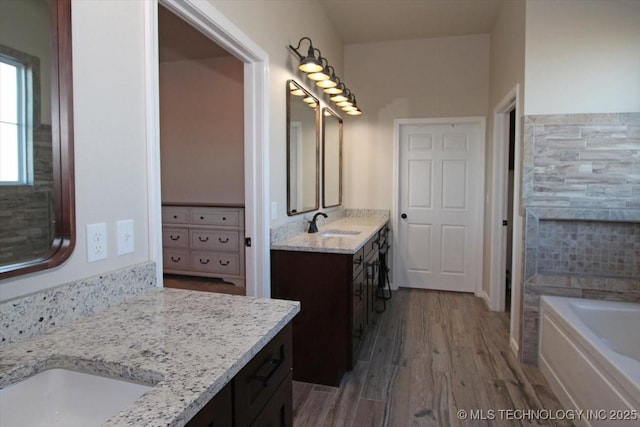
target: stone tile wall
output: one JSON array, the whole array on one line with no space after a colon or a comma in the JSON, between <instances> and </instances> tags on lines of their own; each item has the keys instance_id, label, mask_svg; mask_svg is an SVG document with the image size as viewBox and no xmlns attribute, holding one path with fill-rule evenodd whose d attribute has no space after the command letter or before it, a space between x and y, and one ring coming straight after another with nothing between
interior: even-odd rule
<instances>
[{"instance_id":1,"label":"stone tile wall","mask_svg":"<svg viewBox=\"0 0 640 427\"><path fill-rule=\"evenodd\" d=\"M525 210L525 225L524 288L522 306L522 325L521 360L530 363L537 363L539 308L540 295L549 295L640 302L640 113L609 114L528 116L524 118L523 194L522 205Z\"/></svg>"}]
</instances>

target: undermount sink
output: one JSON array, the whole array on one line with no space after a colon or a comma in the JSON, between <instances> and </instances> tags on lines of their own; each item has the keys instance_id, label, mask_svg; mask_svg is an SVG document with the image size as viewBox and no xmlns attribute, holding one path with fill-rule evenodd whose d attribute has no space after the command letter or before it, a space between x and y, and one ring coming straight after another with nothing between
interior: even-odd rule
<instances>
[{"instance_id":1,"label":"undermount sink","mask_svg":"<svg viewBox=\"0 0 640 427\"><path fill-rule=\"evenodd\" d=\"M338 230L328 230L320 232L320 237L330 237L349 238L353 238L360 234L361 233L360 231Z\"/></svg>"},{"instance_id":2,"label":"undermount sink","mask_svg":"<svg viewBox=\"0 0 640 427\"><path fill-rule=\"evenodd\" d=\"M10 385L0 390L0 423L1 427L20 426L47 426L52 427L99 426L128 406L153 387L118 379L110 378L58 368L43 371L18 383Z\"/></svg>"}]
</instances>

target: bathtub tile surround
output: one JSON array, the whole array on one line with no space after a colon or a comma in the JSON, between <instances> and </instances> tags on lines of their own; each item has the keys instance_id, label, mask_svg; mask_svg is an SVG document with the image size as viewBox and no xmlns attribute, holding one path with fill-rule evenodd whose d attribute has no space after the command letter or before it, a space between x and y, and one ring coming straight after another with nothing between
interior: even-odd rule
<instances>
[{"instance_id":1,"label":"bathtub tile surround","mask_svg":"<svg viewBox=\"0 0 640 427\"><path fill-rule=\"evenodd\" d=\"M119 304L135 296L146 293L156 287L156 276L155 263L148 262L79 281L73 282L22 297L0 302L0 347L10 343L17 342L68 324L74 321L101 311L113 305Z\"/></svg>"},{"instance_id":2,"label":"bathtub tile surround","mask_svg":"<svg viewBox=\"0 0 640 427\"><path fill-rule=\"evenodd\" d=\"M525 215L525 233L524 282L521 360L537 364L540 299L541 295L565 296L578 298L640 302L640 113L622 113L618 114L592 114L529 116L524 117L523 195L522 204Z\"/></svg>"},{"instance_id":3,"label":"bathtub tile surround","mask_svg":"<svg viewBox=\"0 0 640 427\"><path fill-rule=\"evenodd\" d=\"M0 388L16 382L49 368L63 368L118 377L154 386L131 406L112 418L104 425L113 426L174 426L183 425L195 414L269 342L300 310L299 302L160 288L155 288L141 295L56 330L0 348Z\"/></svg>"}]
</instances>

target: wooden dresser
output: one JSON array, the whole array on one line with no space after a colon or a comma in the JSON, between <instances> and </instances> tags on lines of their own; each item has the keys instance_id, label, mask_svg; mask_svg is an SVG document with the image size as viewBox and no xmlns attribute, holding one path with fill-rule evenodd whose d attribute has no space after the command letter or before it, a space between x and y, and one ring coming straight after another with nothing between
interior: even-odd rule
<instances>
[{"instance_id":1,"label":"wooden dresser","mask_svg":"<svg viewBox=\"0 0 640 427\"><path fill-rule=\"evenodd\" d=\"M245 260L244 208L238 207L204 206L192 205L162 204L162 228L164 273L219 278L240 287L245 287Z\"/></svg>"}]
</instances>

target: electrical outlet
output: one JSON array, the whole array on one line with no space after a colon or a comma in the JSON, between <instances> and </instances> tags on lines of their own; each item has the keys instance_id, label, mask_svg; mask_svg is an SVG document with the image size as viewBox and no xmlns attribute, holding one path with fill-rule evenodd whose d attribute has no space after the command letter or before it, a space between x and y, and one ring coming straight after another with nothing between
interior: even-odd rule
<instances>
[{"instance_id":1,"label":"electrical outlet","mask_svg":"<svg viewBox=\"0 0 640 427\"><path fill-rule=\"evenodd\" d=\"M88 262L92 262L107 258L108 249L107 246L107 227L106 223L99 223L97 224L93 224L87 225L87 258Z\"/></svg>"},{"instance_id":2,"label":"electrical outlet","mask_svg":"<svg viewBox=\"0 0 640 427\"><path fill-rule=\"evenodd\" d=\"M134 252L135 247L134 242L134 223L132 219L126 220L117 221L117 254L122 255Z\"/></svg>"}]
</instances>

